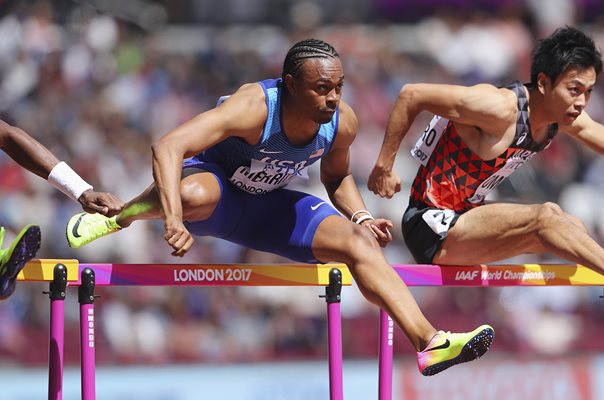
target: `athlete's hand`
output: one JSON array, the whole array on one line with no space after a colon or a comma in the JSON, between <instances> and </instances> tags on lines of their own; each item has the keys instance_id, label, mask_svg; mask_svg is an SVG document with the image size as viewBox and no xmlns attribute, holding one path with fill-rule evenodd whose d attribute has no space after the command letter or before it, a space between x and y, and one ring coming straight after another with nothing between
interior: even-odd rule
<instances>
[{"instance_id":1,"label":"athlete's hand","mask_svg":"<svg viewBox=\"0 0 604 400\"><path fill-rule=\"evenodd\" d=\"M165 233L164 238L173 249L174 250L170 255L181 257L185 255L188 250L192 247L194 240L192 236L181 221L177 219L166 218L165 225Z\"/></svg>"},{"instance_id":2,"label":"athlete's hand","mask_svg":"<svg viewBox=\"0 0 604 400\"><path fill-rule=\"evenodd\" d=\"M377 166L373 168L368 180L368 189L377 195L388 198L392 198L395 194L401 190L401 180L393 171L385 171Z\"/></svg>"},{"instance_id":3,"label":"athlete's hand","mask_svg":"<svg viewBox=\"0 0 604 400\"><path fill-rule=\"evenodd\" d=\"M389 243L391 242L393 238L390 230L393 226L393 224L390 220L381 218L376 219L363 221L361 225L371 230L381 247L385 247Z\"/></svg>"},{"instance_id":4,"label":"athlete's hand","mask_svg":"<svg viewBox=\"0 0 604 400\"><path fill-rule=\"evenodd\" d=\"M124 207L125 203L112 194L103 192L96 192L91 189L86 191L79 197L78 201L81 205L84 211L91 213L99 213L105 216L110 217L117 215Z\"/></svg>"}]
</instances>

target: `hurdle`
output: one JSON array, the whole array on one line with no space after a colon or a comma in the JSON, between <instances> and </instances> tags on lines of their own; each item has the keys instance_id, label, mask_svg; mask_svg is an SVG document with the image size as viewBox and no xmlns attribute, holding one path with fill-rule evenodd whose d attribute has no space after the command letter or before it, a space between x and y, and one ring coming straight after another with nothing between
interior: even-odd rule
<instances>
[{"instance_id":1,"label":"hurdle","mask_svg":"<svg viewBox=\"0 0 604 400\"><path fill-rule=\"evenodd\" d=\"M343 374L341 316L340 312L341 288L352 284L352 277L345 264L147 264L97 264L81 263L77 260L37 259L29 262L16 278L21 281L48 281L50 305L49 354L49 377L48 400L62 400L64 328L64 304L67 286L78 286L78 301L80 305L80 331L81 391L83 400L94 400L96 395L95 384L95 333L94 304L97 296L93 293L96 286L325 286L325 295L318 296L326 299L327 307L329 384L330 400L343 400Z\"/></svg>"},{"instance_id":2,"label":"hurdle","mask_svg":"<svg viewBox=\"0 0 604 400\"><path fill-rule=\"evenodd\" d=\"M604 275L584 266L577 264L534 264L500 265L449 266L418 264L398 264L392 266L403 281L409 286L485 287L524 286L604 286ZM392 400L392 370L394 331L394 322L384 310L380 308L378 363L379 372L378 395L379 400Z\"/></svg>"}]
</instances>

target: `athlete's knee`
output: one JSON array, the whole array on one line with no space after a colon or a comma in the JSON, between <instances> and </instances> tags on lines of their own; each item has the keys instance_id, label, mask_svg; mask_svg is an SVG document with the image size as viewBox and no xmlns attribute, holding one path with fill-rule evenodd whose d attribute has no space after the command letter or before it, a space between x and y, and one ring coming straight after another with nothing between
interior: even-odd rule
<instances>
[{"instance_id":1,"label":"athlete's knee","mask_svg":"<svg viewBox=\"0 0 604 400\"><path fill-rule=\"evenodd\" d=\"M202 203L205 196L204 193L204 188L196 182L189 180L182 180L180 186L180 194L183 207L193 207L198 206Z\"/></svg>"},{"instance_id":2,"label":"athlete's knee","mask_svg":"<svg viewBox=\"0 0 604 400\"><path fill-rule=\"evenodd\" d=\"M347 251L355 263L368 258L374 258L377 256L381 255L381 248L373 234L369 229L361 226L355 226L351 236L346 242Z\"/></svg>"},{"instance_id":3,"label":"athlete's knee","mask_svg":"<svg viewBox=\"0 0 604 400\"><path fill-rule=\"evenodd\" d=\"M219 201L220 193L216 193L210 188L195 179L182 179L180 186L180 192L182 205L184 210L195 210L201 208L206 208L214 205Z\"/></svg>"},{"instance_id":4,"label":"athlete's knee","mask_svg":"<svg viewBox=\"0 0 604 400\"><path fill-rule=\"evenodd\" d=\"M570 224L577 224L578 220L563 211L559 205L550 201L539 206L538 207L536 222L537 220L537 233L542 236L547 234L548 231L555 230L565 229Z\"/></svg>"},{"instance_id":5,"label":"athlete's knee","mask_svg":"<svg viewBox=\"0 0 604 400\"><path fill-rule=\"evenodd\" d=\"M536 218L537 226L539 230L550 227L555 224L559 223L560 220L564 217L564 213L558 204L550 202L545 203L537 206Z\"/></svg>"},{"instance_id":6,"label":"athlete's knee","mask_svg":"<svg viewBox=\"0 0 604 400\"><path fill-rule=\"evenodd\" d=\"M558 204L551 202L547 202L542 205L543 212L553 213L551 214L558 216L562 216L566 214L564 212Z\"/></svg>"},{"instance_id":7,"label":"athlete's knee","mask_svg":"<svg viewBox=\"0 0 604 400\"><path fill-rule=\"evenodd\" d=\"M355 224L340 217L327 217L319 226L313 240L313 251L319 260L324 262L333 261L341 262L346 264L350 267L369 262L377 257L381 255L381 248L370 230L364 227Z\"/></svg>"}]
</instances>

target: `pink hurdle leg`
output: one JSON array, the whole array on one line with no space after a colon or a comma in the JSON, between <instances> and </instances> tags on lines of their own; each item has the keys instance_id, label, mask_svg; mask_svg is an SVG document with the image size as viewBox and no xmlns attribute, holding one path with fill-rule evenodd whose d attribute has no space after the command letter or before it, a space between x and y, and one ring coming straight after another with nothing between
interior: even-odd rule
<instances>
[{"instance_id":1,"label":"pink hurdle leg","mask_svg":"<svg viewBox=\"0 0 604 400\"><path fill-rule=\"evenodd\" d=\"M379 389L378 400L392 400L392 378L394 327L394 322L384 310L380 309L380 321L379 344Z\"/></svg>"},{"instance_id":2,"label":"pink hurdle leg","mask_svg":"<svg viewBox=\"0 0 604 400\"><path fill-rule=\"evenodd\" d=\"M50 297L50 321L49 344L49 373L48 400L62 400L64 345L64 302L66 294L67 276L67 268L62 264L58 264L54 267L53 276L53 281L50 282L49 292L45 292Z\"/></svg>"},{"instance_id":3,"label":"pink hurdle leg","mask_svg":"<svg viewBox=\"0 0 604 400\"><path fill-rule=\"evenodd\" d=\"M341 299L342 277L341 271L336 268L331 268L329 276L330 284L326 288L326 292L325 296L327 304L328 334L329 369L330 383L330 400L343 400L343 382L342 339L340 304Z\"/></svg>"},{"instance_id":4,"label":"pink hurdle leg","mask_svg":"<svg viewBox=\"0 0 604 400\"><path fill-rule=\"evenodd\" d=\"M85 268L81 273L81 285L79 288L78 295L80 306L80 328L81 350L81 384L82 400L95 400L95 346L94 323L94 299L95 275L93 270L89 268Z\"/></svg>"}]
</instances>

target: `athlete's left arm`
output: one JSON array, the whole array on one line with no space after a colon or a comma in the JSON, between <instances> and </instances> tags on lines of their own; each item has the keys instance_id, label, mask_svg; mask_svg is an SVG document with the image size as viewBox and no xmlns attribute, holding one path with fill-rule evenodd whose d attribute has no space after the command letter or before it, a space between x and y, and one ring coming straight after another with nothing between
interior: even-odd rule
<instances>
[{"instance_id":1,"label":"athlete's left arm","mask_svg":"<svg viewBox=\"0 0 604 400\"><path fill-rule=\"evenodd\" d=\"M350 169L350 146L355 139L358 126L358 120L352 109L345 102L340 102L340 111L338 129L336 139L329 153L321 159L321 180L333 205L345 216L350 219L354 213L360 210L367 210ZM393 225L391 221L380 218L374 219L367 219L361 223L373 232L380 245L384 246L393 239L389 230ZM363 216L359 214L355 220Z\"/></svg>"},{"instance_id":2,"label":"athlete's left arm","mask_svg":"<svg viewBox=\"0 0 604 400\"><path fill-rule=\"evenodd\" d=\"M575 139L589 147L600 154L604 154L604 125L601 124L595 121L584 111L574 122L571 126L565 127L560 127L560 130L566 133Z\"/></svg>"}]
</instances>

